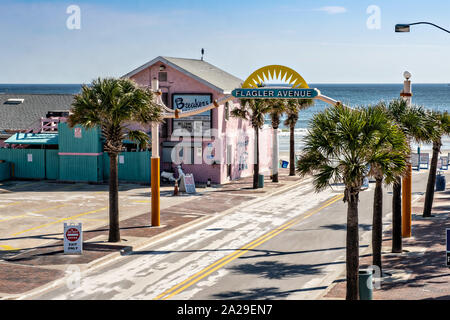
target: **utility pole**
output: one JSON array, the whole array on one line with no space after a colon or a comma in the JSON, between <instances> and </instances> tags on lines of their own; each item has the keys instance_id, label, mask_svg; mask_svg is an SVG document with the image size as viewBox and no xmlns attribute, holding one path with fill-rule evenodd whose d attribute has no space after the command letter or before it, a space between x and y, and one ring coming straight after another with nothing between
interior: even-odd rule
<instances>
[{"instance_id":1,"label":"utility pole","mask_svg":"<svg viewBox=\"0 0 450 320\"><path fill-rule=\"evenodd\" d=\"M402 234L403 238L407 238L411 237L412 215L412 171L411 156L409 156L407 160L407 171L405 176L402 182ZM407 70L404 74L405 79L403 91L401 92L400 96L407 102L408 106L411 106L412 101L412 97L411 74ZM419 164L420 166L420 159Z\"/></svg>"},{"instance_id":2,"label":"utility pole","mask_svg":"<svg viewBox=\"0 0 450 320\"><path fill-rule=\"evenodd\" d=\"M151 172L151 226L156 227L160 226L160 167L159 144L159 123L153 121L151 130L152 140ZM155 94L159 94L159 82L157 78L154 78L151 84L152 90Z\"/></svg>"}]
</instances>

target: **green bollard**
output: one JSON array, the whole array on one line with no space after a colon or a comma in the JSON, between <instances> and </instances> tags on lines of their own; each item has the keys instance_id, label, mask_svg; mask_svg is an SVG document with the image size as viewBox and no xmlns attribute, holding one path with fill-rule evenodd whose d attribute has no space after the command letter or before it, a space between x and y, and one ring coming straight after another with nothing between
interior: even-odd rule
<instances>
[{"instance_id":1,"label":"green bollard","mask_svg":"<svg viewBox=\"0 0 450 320\"><path fill-rule=\"evenodd\" d=\"M362 269L360 270L359 271L359 294L360 300L373 300L373 281L372 270Z\"/></svg>"},{"instance_id":2,"label":"green bollard","mask_svg":"<svg viewBox=\"0 0 450 320\"><path fill-rule=\"evenodd\" d=\"M264 175L261 175L261 173L258 177L258 188L264 188Z\"/></svg>"}]
</instances>

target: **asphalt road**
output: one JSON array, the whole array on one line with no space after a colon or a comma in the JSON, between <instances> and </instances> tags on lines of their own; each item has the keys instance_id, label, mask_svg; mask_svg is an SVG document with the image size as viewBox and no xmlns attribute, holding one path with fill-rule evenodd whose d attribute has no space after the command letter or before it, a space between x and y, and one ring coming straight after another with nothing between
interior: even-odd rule
<instances>
[{"instance_id":1,"label":"asphalt road","mask_svg":"<svg viewBox=\"0 0 450 320\"><path fill-rule=\"evenodd\" d=\"M206 224L195 227L155 243L145 249L123 256L99 269L80 274L73 266L68 271L65 284L39 296L29 297L33 299L232 299L315 299L345 270L346 205L342 201L342 187L318 193L313 192L310 180L285 193L254 202L245 208L215 219ZM369 247L374 184L360 195L360 222L361 252ZM427 172L413 174L413 201L425 191ZM384 205L385 225L390 225L391 198L390 188L384 189Z\"/></svg>"}]
</instances>

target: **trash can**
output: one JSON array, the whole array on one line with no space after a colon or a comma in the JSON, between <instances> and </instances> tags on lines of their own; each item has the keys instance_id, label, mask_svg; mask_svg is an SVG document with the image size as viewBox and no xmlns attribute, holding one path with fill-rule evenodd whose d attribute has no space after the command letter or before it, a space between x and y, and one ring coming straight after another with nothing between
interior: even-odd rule
<instances>
[{"instance_id":1,"label":"trash can","mask_svg":"<svg viewBox=\"0 0 450 320\"><path fill-rule=\"evenodd\" d=\"M258 177L258 188L264 188L264 175L260 174Z\"/></svg>"},{"instance_id":2,"label":"trash can","mask_svg":"<svg viewBox=\"0 0 450 320\"><path fill-rule=\"evenodd\" d=\"M446 185L446 179L444 175L443 176L443 172L439 171L437 176L436 179L436 191L445 191Z\"/></svg>"},{"instance_id":3,"label":"trash can","mask_svg":"<svg viewBox=\"0 0 450 320\"><path fill-rule=\"evenodd\" d=\"M365 269L361 269L360 271L359 269L359 294L360 300L372 300L373 298L373 274L372 270Z\"/></svg>"},{"instance_id":4,"label":"trash can","mask_svg":"<svg viewBox=\"0 0 450 320\"><path fill-rule=\"evenodd\" d=\"M289 162L287 161L282 160L280 161L281 167L282 168L288 168Z\"/></svg>"}]
</instances>

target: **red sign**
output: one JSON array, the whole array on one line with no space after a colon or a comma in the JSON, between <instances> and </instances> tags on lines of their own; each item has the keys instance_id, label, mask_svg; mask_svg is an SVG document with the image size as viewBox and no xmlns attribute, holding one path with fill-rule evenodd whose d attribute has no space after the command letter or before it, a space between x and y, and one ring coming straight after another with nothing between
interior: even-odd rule
<instances>
[{"instance_id":1,"label":"red sign","mask_svg":"<svg viewBox=\"0 0 450 320\"><path fill-rule=\"evenodd\" d=\"M80 232L77 229L73 228L69 228L66 233L66 237L69 241L74 242L78 240L80 236Z\"/></svg>"}]
</instances>

